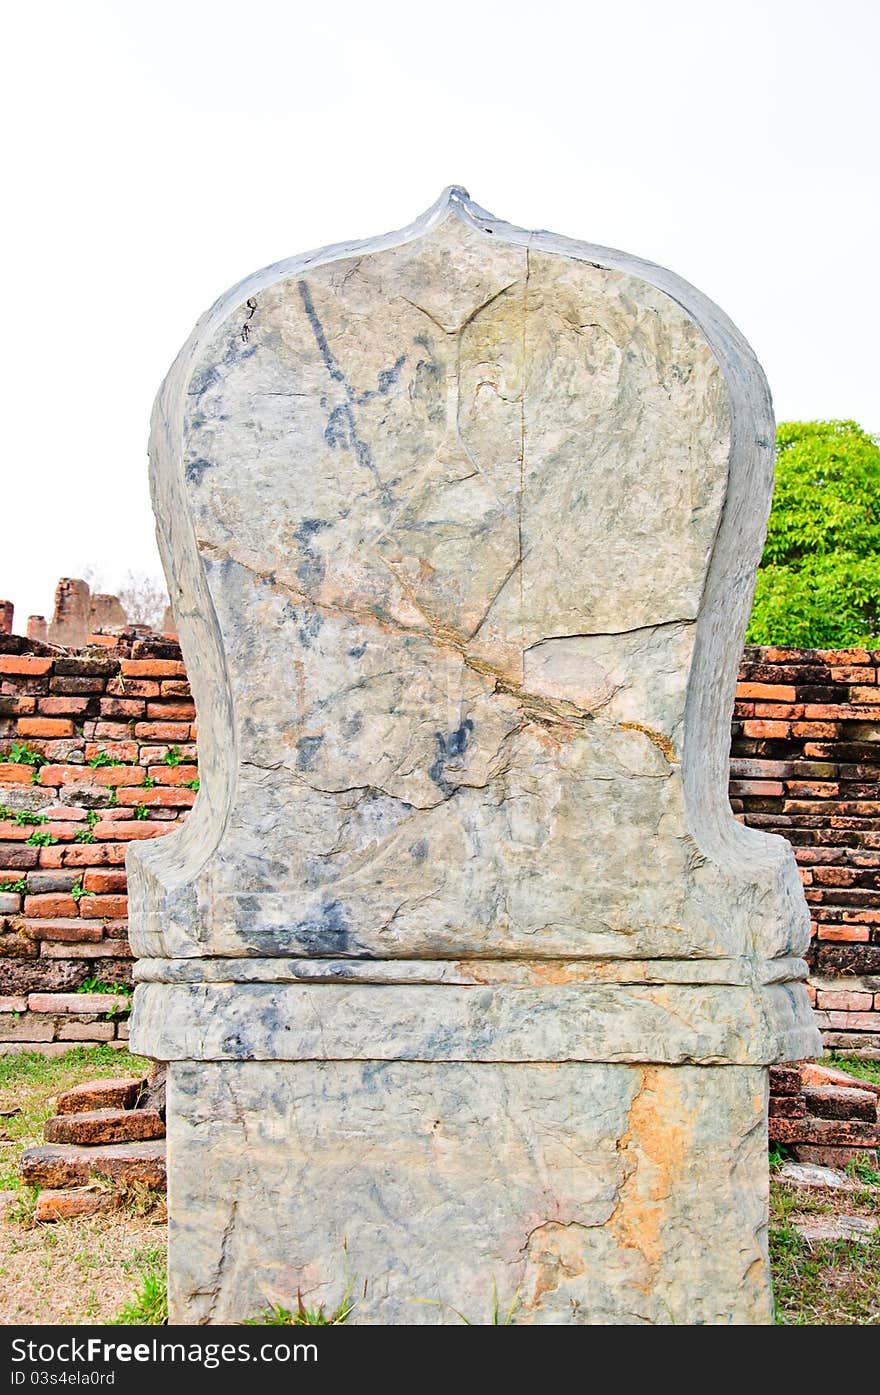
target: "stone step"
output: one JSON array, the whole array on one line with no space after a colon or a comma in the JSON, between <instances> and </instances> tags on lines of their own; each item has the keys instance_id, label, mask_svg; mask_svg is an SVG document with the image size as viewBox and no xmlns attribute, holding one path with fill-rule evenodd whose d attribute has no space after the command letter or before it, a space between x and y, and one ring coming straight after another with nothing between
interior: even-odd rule
<instances>
[{"instance_id":1,"label":"stone step","mask_svg":"<svg viewBox=\"0 0 880 1395\"><path fill-rule=\"evenodd\" d=\"M880 1144L880 1124L860 1120L819 1118L793 1119L770 1117L769 1122L769 1137L771 1142L825 1146L832 1145L876 1149Z\"/></svg>"},{"instance_id":2,"label":"stone step","mask_svg":"<svg viewBox=\"0 0 880 1395\"><path fill-rule=\"evenodd\" d=\"M164 1138L145 1142L111 1144L100 1146L85 1146L69 1144L46 1144L26 1149L20 1160L20 1174L25 1184L47 1188L64 1189L86 1185L92 1176L99 1176L117 1183L142 1183L158 1191L164 1191L166 1186L166 1147Z\"/></svg>"},{"instance_id":3,"label":"stone step","mask_svg":"<svg viewBox=\"0 0 880 1395\"><path fill-rule=\"evenodd\" d=\"M799 1068L803 1085L839 1085L861 1089L880 1097L880 1085L849 1074L818 1062L803 1062Z\"/></svg>"},{"instance_id":4,"label":"stone step","mask_svg":"<svg viewBox=\"0 0 880 1395\"><path fill-rule=\"evenodd\" d=\"M40 1190L36 1201L34 1215L35 1220L39 1222L52 1222L84 1216L91 1215L107 1206L112 1198L108 1193L96 1187L84 1187L75 1189Z\"/></svg>"},{"instance_id":5,"label":"stone step","mask_svg":"<svg viewBox=\"0 0 880 1395\"><path fill-rule=\"evenodd\" d=\"M832 1144L850 1148L880 1148L880 1124L867 1122L861 1119L776 1119L770 1119L770 1143L802 1143L828 1146Z\"/></svg>"},{"instance_id":6,"label":"stone step","mask_svg":"<svg viewBox=\"0 0 880 1395\"><path fill-rule=\"evenodd\" d=\"M852 1162L865 1162L876 1170L880 1165L877 1151L856 1146L829 1146L805 1144L796 1144L793 1148L793 1156L797 1162L839 1170L844 1169Z\"/></svg>"},{"instance_id":7,"label":"stone step","mask_svg":"<svg viewBox=\"0 0 880 1395\"><path fill-rule=\"evenodd\" d=\"M820 1118L843 1120L860 1120L873 1123L878 1119L877 1098L872 1092L852 1087L832 1084L828 1085L805 1085L803 1095L807 1113Z\"/></svg>"},{"instance_id":8,"label":"stone step","mask_svg":"<svg viewBox=\"0 0 880 1395\"><path fill-rule=\"evenodd\" d=\"M56 1103L56 1114L70 1114L103 1109L129 1109L135 1106L147 1083L145 1077L110 1077L87 1081L59 1094Z\"/></svg>"},{"instance_id":9,"label":"stone step","mask_svg":"<svg viewBox=\"0 0 880 1395\"><path fill-rule=\"evenodd\" d=\"M64 1113L48 1119L44 1126L44 1137L47 1143L93 1145L143 1141L165 1137L165 1124L157 1110L146 1109L98 1109L76 1113Z\"/></svg>"}]
</instances>

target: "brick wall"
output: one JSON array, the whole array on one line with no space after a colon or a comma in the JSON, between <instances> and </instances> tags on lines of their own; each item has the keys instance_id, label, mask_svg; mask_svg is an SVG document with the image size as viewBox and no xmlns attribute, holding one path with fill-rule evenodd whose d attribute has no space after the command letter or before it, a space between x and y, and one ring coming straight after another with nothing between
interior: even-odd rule
<instances>
[{"instance_id":1,"label":"brick wall","mask_svg":"<svg viewBox=\"0 0 880 1395\"><path fill-rule=\"evenodd\" d=\"M794 846L813 923L813 939L810 952L811 990L826 1046L880 1060L880 652L855 649L840 651L750 648L743 655L734 717L731 756L731 804L737 816L751 826L784 835Z\"/></svg>"},{"instance_id":2,"label":"brick wall","mask_svg":"<svg viewBox=\"0 0 880 1395\"><path fill-rule=\"evenodd\" d=\"M100 640L89 651L64 653L17 637L0 636L0 910L0 1053L32 1048L59 1053L75 1042L126 1041L129 998L125 993L82 992L91 982L126 988L131 982L131 960L127 940L125 854L129 840L160 836L185 817L196 796L195 714L178 646L161 638L130 635ZM16 754L41 765L10 760Z\"/></svg>"},{"instance_id":3,"label":"brick wall","mask_svg":"<svg viewBox=\"0 0 880 1395\"><path fill-rule=\"evenodd\" d=\"M19 637L0 635L0 802L12 816L0 820L0 894L0 1052L29 1047L59 1052L75 1041L125 1041L128 999L77 991L95 979L110 985L129 984L124 858L129 840L162 835L186 815L195 798L196 762L194 711L178 647L170 638L127 633L116 639L100 636L88 651L65 653ZM755 827L783 834L795 847L814 921L811 990L827 1046L880 1059L880 655L859 650L829 652L762 648L744 652L733 725L730 794L736 816ZM3 761L13 743L23 744L43 765Z\"/></svg>"}]
</instances>

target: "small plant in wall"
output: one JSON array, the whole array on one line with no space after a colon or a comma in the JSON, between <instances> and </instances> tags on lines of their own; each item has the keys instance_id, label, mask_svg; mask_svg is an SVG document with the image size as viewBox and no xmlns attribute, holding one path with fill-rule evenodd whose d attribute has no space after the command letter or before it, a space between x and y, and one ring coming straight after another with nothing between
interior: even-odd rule
<instances>
[{"instance_id":1,"label":"small plant in wall","mask_svg":"<svg viewBox=\"0 0 880 1395\"><path fill-rule=\"evenodd\" d=\"M93 896L96 893L83 889L83 875L80 875L71 888L70 894L77 904L85 897Z\"/></svg>"},{"instance_id":2,"label":"small plant in wall","mask_svg":"<svg viewBox=\"0 0 880 1395\"><path fill-rule=\"evenodd\" d=\"M12 742L6 758L7 763L32 766L38 768L49 763L48 758L31 747L25 742Z\"/></svg>"},{"instance_id":3,"label":"small plant in wall","mask_svg":"<svg viewBox=\"0 0 880 1395\"><path fill-rule=\"evenodd\" d=\"M167 750L162 762L164 764L171 767L175 767L183 761L183 757L179 746L173 744Z\"/></svg>"},{"instance_id":4,"label":"small plant in wall","mask_svg":"<svg viewBox=\"0 0 880 1395\"><path fill-rule=\"evenodd\" d=\"M43 847L56 844L59 841L47 830L35 830L25 841L27 845Z\"/></svg>"},{"instance_id":5,"label":"small plant in wall","mask_svg":"<svg viewBox=\"0 0 880 1395\"><path fill-rule=\"evenodd\" d=\"M156 787L157 783L155 779L151 775L147 774L142 783L142 789L152 789Z\"/></svg>"},{"instance_id":6,"label":"small plant in wall","mask_svg":"<svg viewBox=\"0 0 880 1395\"><path fill-rule=\"evenodd\" d=\"M100 751L97 755L90 760L89 764L92 769L121 766L125 763L117 758L112 757L105 751Z\"/></svg>"},{"instance_id":7,"label":"small plant in wall","mask_svg":"<svg viewBox=\"0 0 880 1395\"><path fill-rule=\"evenodd\" d=\"M185 787L195 792L198 792L200 788L200 781L198 777L197 777L186 783Z\"/></svg>"},{"instance_id":8,"label":"small plant in wall","mask_svg":"<svg viewBox=\"0 0 880 1395\"><path fill-rule=\"evenodd\" d=\"M138 820L145 820L149 818L149 808L143 804L139 804L134 811L134 818Z\"/></svg>"},{"instance_id":9,"label":"small plant in wall","mask_svg":"<svg viewBox=\"0 0 880 1395\"><path fill-rule=\"evenodd\" d=\"M10 893L20 895L26 894L28 889L26 878L22 878L12 881L0 882L0 893Z\"/></svg>"}]
</instances>

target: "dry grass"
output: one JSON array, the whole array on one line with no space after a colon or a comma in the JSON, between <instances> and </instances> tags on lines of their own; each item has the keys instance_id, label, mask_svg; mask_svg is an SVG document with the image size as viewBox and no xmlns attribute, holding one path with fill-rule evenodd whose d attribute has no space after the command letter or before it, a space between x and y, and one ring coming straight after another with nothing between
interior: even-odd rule
<instances>
[{"instance_id":1,"label":"dry grass","mask_svg":"<svg viewBox=\"0 0 880 1395\"><path fill-rule=\"evenodd\" d=\"M35 1226L32 1217L34 1191L21 1185L17 1169L19 1155L25 1146L42 1141L42 1123L53 1111L57 1093L79 1082L105 1075L140 1074L149 1064L124 1052L103 1048L76 1048L61 1057L48 1058L32 1054L0 1058L0 1191L6 1203L0 1216L0 1324L88 1324L114 1321L125 1306L134 1303L148 1276L163 1266L165 1249L164 1207L150 1209L152 1199L135 1190L115 1194L112 1208L87 1218Z\"/></svg>"}]
</instances>

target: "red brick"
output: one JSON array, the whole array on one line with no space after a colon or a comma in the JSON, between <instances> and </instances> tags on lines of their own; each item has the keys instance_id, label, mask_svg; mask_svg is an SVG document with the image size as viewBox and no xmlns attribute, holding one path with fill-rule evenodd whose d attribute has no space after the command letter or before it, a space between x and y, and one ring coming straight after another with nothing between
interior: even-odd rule
<instances>
[{"instance_id":1,"label":"red brick","mask_svg":"<svg viewBox=\"0 0 880 1395\"><path fill-rule=\"evenodd\" d=\"M193 779L198 778L198 766L193 764L181 764L177 766L154 765L149 768L149 774L158 784L168 786L189 784Z\"/></svg>"},{"instance_id":2,"label":"red brick","mask_svg":"<svg viewBox=\"0 0 880 1395\"><path fill-rule=\"evenodd\" d=\"M860 992L852 990L828 990L818 989L817 994L817 1004L820 1009L850 1012L857 1012L870 1011L873 1005L873 995L869 992Z\"/></svg>"},{"instance_id":3,"label":"red brick","mask_svg":"<svg viewBox=\"0 0 880 1395\"><path fill-rule=\"evenodd\" d=\"M790 703L796 701L797 694L795 688L791 686L748 682L738 682L736 688L736 698L784 702Z\"/></svg>"},{"instance_id":4,"label":"red brick","mask_svg":"<svg viewBox=\"0 0 880 1395\"><path fill-rule=\"evenodd\" d=\"M159 702L147 702L146 707L146 715L148 719L160 721L184 721L191 722L195 717L195 705L190 701L161 701Z\"/></svg>"},{"instance_id":5,"label":"red brick","mask_svg":"<svg viewBox=\"0 0 880 1395\"><path fill-rule=\"evenodd\" d=\"M86 786L93 783L94 771L87 767L81 765L67 764L48 764L40 768L39 775L39 782L45 786L63 786L74 784Z\"/></svg>"},{"instance_id":6,"label":"red brick","mask_svg":"<svg viewBox=\"0 0 880 1395\"><path fill-rule=\"evenodd\" d=\"M869 941L869 929L860 926L820 924L818 928L818 939L824 941L855 943Z\"/></svg>"},{"instance_id":7,"label":"red brick","mask_svg":"<svg viewBox=\"0 0 880 1395\"><path fill-rule=\"evenodd\" d=\"M880 720L880 705L872 706L859 706L857 714L848 704L809 704L805 704L804 715L808 721L819 720L852 720L857 716L860 721L871 720L875 721ZM878 695L875 691L873 702L877 703Z\"/></svg>"},{"instance_id":8,"label":"red brick","mask_svg":"<svg viewBox=\"0 0 880 1395\"><path fill-rule=\"evenodd\" d=\"M26 738L34 738L39 739L74 736L74 724L70 719L43 717L24 717L18 719L17 728L19 736Z\"/></svg>"},{"instance_id":9,"label":"red brick","mask_svg":"<svg viewBox=\"0 0 880 1395\"><path fill-rule=\"evenodd\" d=\"M729 793L739 797L748 796L781 796L784 792L784 785L778 781L754 779L756 780L730 780Z\"/></svg>"},{"instance_id":10,"label":"red brick","mask_svg":"<svg viewBox=\"0 0 880 1395\"><path fill-rule=\"evenodd\" d=\"M91 739L108 740L113 741L130 739L132 733L133 721L129 722L101 720L93 723L93 730L86 728L85 735Z\"/></svg>"},{"instance_id":11,"label":"red brick","mask_svg":"<svg viewBox=\"0 0 880 1395\"><path fill-rule=\"evenodd\" d=\"M140 722L135 725L134 736L143 741L166 741L174 743L188 740L190 735L190 724L181 722Z\"/></svg>"},{"instance_id":12,"label":"red brick","mask_svg":"<svg viewBox=\"0 0 880 1395\"><path fill-rule=\"evenodd\" d=\"M85 758L88 762L103 754L110 759L132 764L137 761L139 748L137 743L132 741L123 741L119 742L90 742L85 745Z\"/></svg>"},{"instance_id":13,"label":"red brick","mask_svg":"<svg viewBox=\"0 0 880 1395\"><path fill-rule=\"evenodd\" d=\"M32 768L22 765L4 762L0 762L0 785L13 785L17 784L28 785L32 784Z\"/></svg>"},{"instance_id":14,"label":"red brick","mask_svg":"<svg viewBox=\"0 0 880 1395\"><path fill-rule=\"evenodd\" d=\"M46 716L81 716L88 711L89 699L84 697L73 697L51 696L39 698L37 705L39 712Z\"/></svg>"},{"instance_id":15,"label":"red brick","mask_svg":"<svg viewBox=\"0 0 880 1395\"><path fill-rule=\"evenodd\" d=\"M748 720L743 723L743 732L745 736L757 738L782 738L788 736L790 729L790 724L784 721L764 720Z\"/></svg>"},{"instance_id":16,"label":"red brick","mask_svg":"<svg viewBox=\"0 0 880 1395\"><path fill-rule=\"evenodd\" d=\"M98 942L103 938L101 925L89 924L77 918L69 917L54 919L25 919L17 923L25 927L30 935L41 940L68 943Z\"/></svg>"},{"instance_id":17,"label":"red brick","mask_svg":"<svg viewBox=\"0 0 880 1395\"><path fill-rule=\"evenodd\" d=\"M790 720L802 718L804 713L804 705L800 703L788 704L755 702L753 706L753 714L756 719Z\"/></svg>"},{"instance_id":18,"label":"red brick","mask_svg":"<svg viewBox=\"0 0 880 1395\"><path fill-rule=\"evenodd\" d=\"M121 660L121 671L123 676L137 678L169 678L186 677L185 665L181 661L150 659L142 660Z\"/></svg>"},{"instance_id":19,"label":"red brick","mask_svg":"<svg viewBox=\"0 0 880 1395\"><path fill-rule=\"evenodd\" d=\"M791 735L797 738L815 738L836 739L837 733L837 723L809 721L793 721L791 729Z\"/></svg>"},{"instance_id":20,"label":"red brick","mask_svg":"<svg viewBox=\"0 0 880 1395\"><path fill-rule=\"evenodd\" d=\"M174 821L162 822L132 819L118 822L102 821L95 825L93 830L98 840L142 840L168 833L175 827Z\"/></svg>"},{"instance_id":21,"label":"red brick","mask_svg":"<svg viewBox=\"0 0 880 1395\"><path fill-rule=\"evenodd\" d=\"M50 671L53 662L52 657L0 655L0 675L15 675L22 674L34 676L41 676L46 674Z\"/></svg>"},{"instance_id":22,"label":"red brick","mask_svg":"<svg viewBox=\"0 0 880 1395\"><path fill-rule=\"evenodd\" d=\"M791 795L797 797L810 797L820 799L827 799L836 797L839 793L839 787L836 783L817 781L787 781L787 792Z\"/></svg>"},{"instance_id":23,"label":"red brick","mask_svg":"<svg viewBox=\"0 0 880 1395\"><path fill-rule=\"evenodd\" d=\"M101 939L94 942L92 933L84 933L80 938L82 942L51 943L44 941L41 946L41 957L49 959L83 959L90 960L102 958L119 959L133 958L130 948L124 941ZM100 923L81 922L84 932L100 931Z\"/></svg>"},{"instance_id":24,"label":"red brick","mask_svg":"<svg viewBox=\"0 0 880 1395\"><path fill-rule=\"evenodd\" d=\"M195 802L196 795L194 791L178 786L160 786L154 789L133 788L118 790L118 801L121 806L131 806L142 805L148 807L189 807Z\"/></svg>"},{"instance_id":25,"label":"red brick","mask_svg":"<svg viewBox=\"0 0 880 1395\"><path fill-rule=\"evenodd\" d=\"M115 677L107 682L106 692L110 695L126 698L146 698L157 697L160 692L160 683L153 680Z\"/></svg>"},{"instance_id":26,"label":"red brick","mask_svg":"<svg viewBox=\"0 0 880 1395\"><path fill-rule=\"evenodd\" d=\"M46 893L26 896L24 903L24 912L26 917L73 917L77 915L77 902L72 896L59 893Z\"/></svg>"},{"instance_id":27,"label":"red brick","mask_svg":"<svg viewBox=\"0 0 880 1395\"><path fill-rule=\"evenodd\" d=\"M875 670L869 667L857 666L831 666L830 672L833 682L846 684L859 683L870 684L877 682L877 675Z\"/></svg>"},{"instance_id":28,"label":"red brick","mask_svg":"<svg viewBox=\"0 0 880 1395\"><path fill-rule=\"evenodd\" d=\"M125 872L113 871L100 871L88 870L83 877L83 889L89 892L100 893L125 893L127 889L127 877Z\"/></svg>"},{"instance_id":29,"label":"red brick","mask_svg":"<svg viewBox=\"0 0 880 1395\"><path fill-rule=\"evenodd\" d=\"M850 688L850 702L861 707L865 705L876 704L880 701L880 694L876 685L870 687L855 686ZM857 715L862 716L861 712Z\"/></svg>"},{"instance_id":30,"label":"red brick","mask_svg":"<svg viewBox=\"0 0 880 1395\"><path fill-rule=\"evenodd\" d=\"M144 699L132 698L103 697L100 701L100 710L102 718L121 719L130 719L143 717L145 708Z\"/></svg>"},{"instance_id":31,"label":"red brick","mask_svg":"<svg viewBox=\"0 0 880 1395\"><path fill-rule=\"evenodd\" d=\"M871 664L871 656L867 650L854 648L852 649L830 650L817 650L816 654L821 661L832 664L861 665Z\"/></svg>"},{"instance_id":32,"label":"red brick","mask_svg":"<svg viewBox=\"0 0 880 1395\"><path fill-rule=\"evenodd\" d=\"M191 689L188 680L167 680L160 682L161 693L163 697L170 697L191 698Z\"/></svg>"},{"instance_id":33,"label":"red brick","mask_svg":"<svg viewBox=\"0 0 880 1395\"><path fill-rule=\"evenodd\" d=\"M125 765L116 767L97 767L93 772L95 783L104 787L130 786L139 784L145 776L145 771L139 766L132 766Z\"/></svg>"},{"instance_id":34,"label":"red brick","mask_svg":"<svg viewBox=\"0 0 880 1395\"><path fill-rule=\"evenodd\" d=\"M80 903L80 915L88 919L103 918L122 918L127 916L128 904L126 895L95 895L84 897Z\"/></svg>"}]
</instances>

